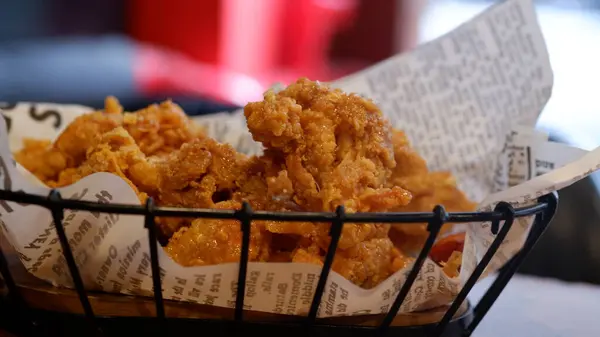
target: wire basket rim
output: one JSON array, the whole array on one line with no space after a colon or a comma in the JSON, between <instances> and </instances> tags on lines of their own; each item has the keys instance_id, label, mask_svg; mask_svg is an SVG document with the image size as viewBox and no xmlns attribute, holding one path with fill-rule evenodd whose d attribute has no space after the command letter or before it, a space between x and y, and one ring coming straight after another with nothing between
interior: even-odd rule
<instances>
[{"instance_id":1,"label":"wire basket rim","mask_svg":"<svg viewBox=\"0 0 600 337\"><path fill-rule=\"evenodd\" d=\"M0 200L21 203L25 205L34 205L46 208L55 207L72 210L147 216L174 216L188 218L196 217L210 219L235 219L239 220L243 217L248 217L252 220L268 220L291 221L330 222L340 218L338 212L280 211L271 211L253 210L241 212L245 203L238 209L185 208L157 206L149 207L139 204L107 204L90 201L71 199L62 199L57 189L51 190L48 196L0 189ZM549 206L548 202L538 201L534 205L515 208L513 215L495 210L489 211L457 212L446 212L445 222L464 223L471 222L504 221L512 217L525 217L544 212ZM343 214L345 223L379 222L384 223L419 223L431 221L439 216L434 212L349 212Z\"/></svg>"}]
</instances>

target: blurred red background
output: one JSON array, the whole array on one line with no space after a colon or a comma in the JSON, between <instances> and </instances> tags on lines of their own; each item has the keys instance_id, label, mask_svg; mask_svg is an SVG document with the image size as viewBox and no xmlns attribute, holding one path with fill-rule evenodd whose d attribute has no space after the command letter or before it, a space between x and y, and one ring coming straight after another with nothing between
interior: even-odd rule
<instances>
[{"instance_id":1,"label":"blurred red background","mask_svg":"<svg viewBox=\"0 0 600 337\"><path fill-rule=\"evenodd\" d=\"M232 70L270 79L288 75L294 78L299 75L314 76L324 80L331 79L350 70L384 59L397 52L394 39L396 20L402 18L402 2L407 3L412 1L372 0L368 1L348 0L293 0L289 1L271 0L248 1L244 0L181 0L177 1L157 0L130 0L128 31L138 40L171 48L183 52L198 61L222 65ZM332 61L331 56L335 59L348 59L358 61L354 67L338 69ZM416 33L416 28L406 24L405 28Z\"/></svg>"},{"instance_id":2,"label":"blurred red background","mask_svg":"<svg viewBox=\"0 0 600 337\"><path fill-rule=\"evenodd\" d=\"M407 0L403 1L377 0L364 1L352 0L259 0L255 1L239 0L181 0L177 1L157 0L132 0L128 9L128 32L137 40L181 52L198 62L213 65L224 70L245 74L259 81L265 88L276 82L288 82L302 76L327 81L340 77L412 47L416 41L417 29L416 24L418 15L411 15L411 8L419 5L422 1ZM401 27L404 34L398 36L396 27L400 21L405 24Z\"/></svg>"},{"instance_id":3,"label":"blurred red background","mask_svg":"<svg viewBox=\"0 0 600 337\"><path fill-rule=\"evenodd\" d=\"M288 83L300 77L308 77L313 80L331 81L415 46L418 36L418 23L425 0L129 0L24 0L4 3L0 17L0 75L13 80L0 82L1 99L9 101L34 100L77 103L95 106L101 105L101 97L114 94L128 107L135 108L155 100L170 97L181 101L184 97L199 102L215 102L238 105L261 98L261 93L276 82Z\"/></svg>"}]
</instances>

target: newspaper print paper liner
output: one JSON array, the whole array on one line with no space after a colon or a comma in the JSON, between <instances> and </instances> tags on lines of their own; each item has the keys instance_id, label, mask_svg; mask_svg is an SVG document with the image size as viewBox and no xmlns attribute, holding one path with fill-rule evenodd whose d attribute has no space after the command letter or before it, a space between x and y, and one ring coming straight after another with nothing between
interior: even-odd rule
<instances>
[{"instance_id":1,"label":"newspaper print paper liner","mask_svg":"<svg viewBox=\"0 0 600 337\"><path fill-rule=\"evenodd\" d=\"M534 122L551 94L552 75L545 46L537 22L531 0L510 0L497 5L450 33L408 54L394 57L362 72L331 84L336 87L373 98L396 126L404 130L433 170L450 169L471 198L482 201L480 209L488 209L501 200L522 205L541 195L568 185L597 169L600 164L600 150L589 152L547 142L545 135L533 131ZM149 295L152 289L148 241L142 216L99 214L66 210L64 218L65 229L87 288L129 294ZM73 287L48 210L36 206L0 203L2 231L20 254L22 262L31 273L58 286ZM22 103L4 108L3 114L10 130L0 121L0 168L2 188L47 195L48 189L14 166L10 151L18 149L24 137L55 137L73 118L91 109L79 106ZM266 263L250 262L248 268L245 309L275 313L303 315L308 311L320 270L318 265L295 263ZM238 263L199 267L181 267L159 249L164 298L232 308L235 299ZM494 238L489 229L489 223L466 225L467 235L460 278L449 279L432 260L427 260L401 308L400 313L425 309L447 303L457 294L461 286ZM412 265L395 274L373 289L361 289L334 272L330 274L319 313L320 317L382 313L387 311ZM97 173L59 190L64 197L106 203L140 204L135 194L121 178L108 173ZM196 118L218 140L232 144L241 151L249 153L260 151L245 128L243 116L239 112ZM493 272L520 249L528 232L532 217L521 219L511 230L486 271ZM558 168L547 173L549 165Z\"/></svg>"}]
</instances>

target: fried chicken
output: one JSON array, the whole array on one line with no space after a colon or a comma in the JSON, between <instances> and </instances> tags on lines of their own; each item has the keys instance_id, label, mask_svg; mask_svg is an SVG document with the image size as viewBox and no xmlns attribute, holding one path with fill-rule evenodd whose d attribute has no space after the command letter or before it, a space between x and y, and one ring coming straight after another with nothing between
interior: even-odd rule
<instances>
[{"instance_id":1,"label":"fried chicken","mask_svg":"<svg viewBox=\"0 0 600 337\"><path fill-rule=\"evenodd\" d=\"M195 219L189 227L184 227L174 234L166 248L166 252L178 263L184 266L198 266L232 262L239 262L242 242L242 236L240 224L237 220L206 219ZM254 222L251 227L249 261L268 261L270 250L270 238L267 232L263 231L261 222ZM239 209L241 205L234 201L223 201L215 204L215 209Z\"/></svg>"},{"instance_id":2,"label":"fried chicken","mask_svg":"<svg viewBox=\"0 0 600 337\"><path fill-rule=\"evenodd\" d=\"M240 178L246 166L247 158L233 149L230 145L222 144L207 138L200 138L182 145L180 149L163 158L157 165L161 179L158 193L156 195L158 204L164 206L195 208L214 208L219 202L232 200L233 194L237 189L236 181ZM188 226L192 219L174 218L160 218L159 223L164 234L169 236L183 226Z\"/></svg>"},{"instance_id":3,"label":"fried chicken","mask_svg":"<svg viewBox=\"0 0 600 337\"><path fill-rule=\"evenodd\" d=\"M392 128L379 109L370 101L302 78L279 93L267 92L263 101L248 104L244 109L248 128L256 140L265 146L263 155L247 157L229 145L219 143L205 136L202 129L192 123L178 105L168 101L134 112L126 112L114 97L106 98L104 110L80 116L54 141L25 140L23 149L15 155L16 160L50 187L66 186L96 172L110 172L124 179L138 195L141 203L151 196L161 206L193 208L239 209L245 201L256 211L331 212L341 205L349 212L397 212L430 211L437 204L443 204L448 211L467 211L475 207L459 189L450 172L429 172L425 161L412 148L405 134ZM395 272L407 266L414 259L405 254L420 244L427 234L424 224L395 225L392 232L389 224L367 223L343 225L332 269L357 285L366 288L374 287ZM239 221L219 219L157 218L166 252L182 266L199 266L239 261L242 237ZM249 261L274 262L301 262L321 265L331 241L329 223L266 221L252 221ZM460 266L456 253L451 260L440 261L453 276Z\"/></svg>"},{"instance_id":4,"label":"fried chicken","mask_svg":"<svg viewBox=\"0 0 600 337\"><path fill-rule=\"evenodd\" d=\"M23 141L23 148L14 154L15 160L36 177L43 182L47 183L56 179L59 173L67 168L67 164L68 160L66 156L57 149L53 148L51 140L25 139Z\"/></svg>"},{"instance_id":5,"label":"fried chicken","mask_svg":"<svg viewBox=\"0 0 600 337\"><path fill-rule=\"evenodd\" d=\"M123 126L135 140L142 152L149 156L156 155L168 155L173 151L178 149L184 144L205 136L203 129L189 119L183 110L176 104L169 100L158 104L154 104L133 113L125 113L123 119Z\"/></svg>"},{"instance_id":6,"label":"fried chicken","mask_svg":"<svg viewBox=\"0 0 600 337\"><path fill-rule=\"evenodd\" d=\"M268 91L262 101L247 104L244 109L248 127L255 140L261 142L266 148L264 156L285 164L294 189L294 199L303 209L331 211L343 204L349 211L368 211L379 210L383 205L372 203L380 194L389 204L406 205L410 200L410 194L400 188L388 188L384 186L395 166L391 137L391 127L377 107L370 101L355 95L350 95L302 78L279 93Z\"/></svg>"},{"instance_id":7,"label":"fried chicken","mask_svg":"<svg viewBox=\"0 0 600 337\"><path fill-rule=\"evenodd\" d=\"M395 272L407 266L413 259L402 254L393 244L388 238L381 238L363 241L349 249L337 251L332 264L332 270L338 273L355 284L365 288L372 288L386 279ZM309 263L322 265L325 257L314 247L307 248L299 248L292 255L292 262L303 263Z\"/></svg>"},{"instance_id":8,"label":"fried chicken","mask_svg":"<svg viewBox=\"0 0 600 337\"><path fill-rule=\"evenodd\" d=\"M53 143L31 139L24 140L24 147L14 155L15 159L25 168L46 184L57 180L59 174L64 170L78 167L86 158L86 153L89 148L95 145L103 134L119 126L122 120L122 116L118 114L99 112L94 112L77 117L71 124L69 124Z\"/></svg>"},{"instance_id":9,"label":"fried chicken","mask_svg":"<svg viewBox=\"0 0 600 337\"><path fill-rule=\"evenodd\" d=\"M147 159L145 155L139 148L132 137L122 127L118 127L101 135L96 144L87 150L86 158L78 167L66 169L61 171L56 182L48 182L49 187L60 187L72 184L86 176L99 172L107 172L115 174L124 179L138 195L142 204L147 199L147 192L157 191L159 181L159 177L156 167Z\"/></svg>"},{"instance_id":10,"label":"fried chicken","mask_svg":"<svg viewBox=\"0 0 600 337\"><path fill-rule=\"evenodd\" d=\"M410 203L411 196L408 191L389 182L396 164L392 144L392 129L379 110L372 102L355 95L348 95L302 78L279 93L267 92L263 101L248 104L244 109L248 127L254 138L266 147L261 157L274 172L279 172L278 178L284 177L287 184L285 198L303 210L312 211L332 211L341 204L350 212L386 211ZM388 236L389 224L346 224L342 229L333 269L362 286L371 287L392 273L395 258L403 256L393 245ZM322 260L330 241L329 224L279 223L265 226L267 231L310 239L310 245L306 248L306 240L291 254L292 260L317 263ZM274 179L275 173L266 172L267 179Z\"/></svg>"},{"instance_id":11,"label":"fried chicken","mask_svg":"<svg viewBox=\"0 0 600 337\"><path fill-rule=\"evenodd\" d=\"M263 158L268 158L273 163L281 163L290 180L293 191L293 201L305 211L332 211L341 204L350 212L384 211L389 208L408 204L411 197L407 191L398 187L385 187L395 165L391 140L391 127L377 107L370 101L355 95L350 95L302 78L279 93L268 91L261 102L249 103L244 109L248 127L254 138L265 146ZM344 226L339 245L340 249L348 249L366 240L386 237L389 225L365 224L351 224ZM316 239L321 248L327 248L329 240L327 225L318 226ZM286 230L280 226L279 232L294 233L294 229Z\"/></svg>"},{"instance_id":12,"label":"fried chicken","mask_svg":"<svg viewBox=\"0 0 600 337\"><path fill-rule=\"evenodd\" d=\"M46 140L24 139L24 148L14 154L15 159L25 168L47 185L54 185L59 184L57 180L62 171L79 167L86 159L87 150L98 144L103 134L121 126L129 133L144 154L149 156L157 154L165 154L179 148L182 144L204 136L203 130L192 122L177 105L169 101L164 102L159 105L154 104L137 112L129 113L123 113L123 109L115 97L108 97L105 101L105 109L80 116L70 123L53 143Z\"/></svg>"},{"instance_id":13,"label":"fried chicken","mask_svg":"<svg viewBox=\"0 0 600 337\"><path fill-rule=\"evenodd\" d=\"M236 152L231 146L218 143L211 139L198 139L192 142L184 144L181 149L172 153L159 164L162 178L160 186L159 201L165 205L183 207L200 207L213 208L217 202L230 199L234 189L236 180L241 174L246 160L245 156Z\"/></svg>"},{"instance_id":14,"label":"fried chicken","mask_svg":"<svg viewBox=\"0 0 600 337\"><path fill-rule=\"evenodd\" d=\"M432 172L428 170L425 160L412 149L406 135L399 130L395 130L393 137L394 154L397 165L393 171L391 182L391 186L399 186L409 191L413 195L410 203L394 209L394 211L407 212L431 212L436 205L443 205L447 212L465 212L474 211L477 203L471 202L458 187L454 176L449 172ZM402 250L410 253L420 251L429 233L426 229L427 223L420 224L394 224L390 235ZM441 233L449 231L453 225L449 223L442 227Z\"/></svg>"}]
</instances>

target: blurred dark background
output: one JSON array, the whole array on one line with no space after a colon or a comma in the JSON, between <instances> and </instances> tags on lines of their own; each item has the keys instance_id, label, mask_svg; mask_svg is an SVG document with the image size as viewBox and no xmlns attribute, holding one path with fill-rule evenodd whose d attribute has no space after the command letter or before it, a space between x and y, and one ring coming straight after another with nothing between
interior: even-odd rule
<instances>
[{"instance_id":1,"label":"blurred dark background","mask_svg":"<svg viewBox=\"0 0 600 337\"><path fill-rule=\"evenodd\" d=\"M202 114L235 108L250 100L260 99L263 91L275 82L288 82L302 76L327 81L353 72L443 34L494 3L488 0L204 0L86 0L0 0L0 101L41 101L78 103L100 108L106 95L116 95L129 111L139 108L151 102L169 97L175 99L189 114ZM553 97L541 116L538 127L550 132L553 139L590 150L600 144L600 116L596 90L600 87L600 0L536 0L541 26L547 41L555 76ZM525 273L600 284L600 198L596 175L561 191L559 212L556 219L521 271Z\"/></svg>"}]
</instances>

